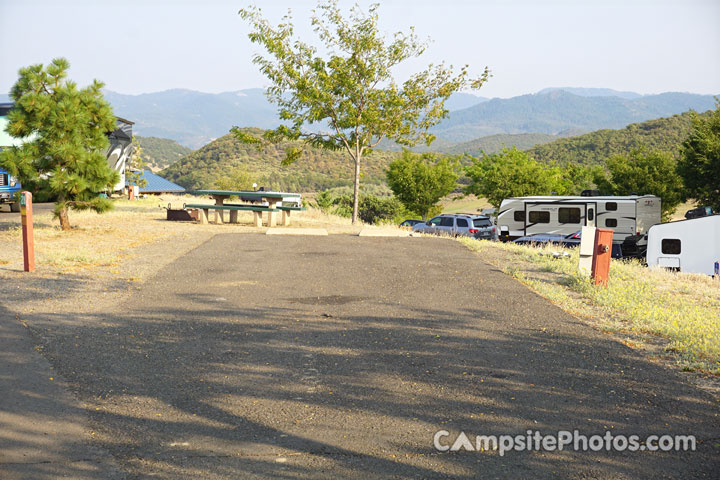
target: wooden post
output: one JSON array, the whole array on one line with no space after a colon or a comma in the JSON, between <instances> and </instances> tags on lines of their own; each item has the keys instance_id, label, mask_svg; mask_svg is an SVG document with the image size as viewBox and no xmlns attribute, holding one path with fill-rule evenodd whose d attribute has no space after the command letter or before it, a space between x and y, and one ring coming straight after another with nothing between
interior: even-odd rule
<instances>
[{"instance_id":1,"label":"wooden post","mask_svg":"<svg viewBox=\"0 0 720 480\"><path fill-rule=\"evenodd\" d=\"M613 230L598 228L596 230L592 263L592 277L595 284L607 287L609 278L609 271L612 254L612 248Z\"/></svg>"},{"instance_id":2,"label":"wooden post","mask_svg":"<svg viewBox=\"0 0 720 480\"><path fill-rule=\"evenodd\" d=\"M254 226L257 227L261 227L262 225L262 213L258 211L253 211L254 219Z\"/></svg>"},{"instance_id":3,"label":"wooden post","mask_svg":"<svg viewBox=\"0 0 720 480\"><path fill-rule=\"evenodd\" d=\"M21 193L20 207L22 231L23 250L24 262L24 272L33 272L35 269L34 244L32 209L32 194L26 191Z\"/></svg>"},{"instance_id":4,"label":"wooden post","mask_svg":"<svg viewBox=\"0 0 720 480\"><path fill-rule=\"evenodd\" d=\"M290 224L290 213L292 213L288 210L283 210L282 213L282 225L285 226L289 226Z\"/></svg>"},{"instance_id":5,"label":"wooden post","mask_svg":"<svg viewBox=\"0 0 720 480\"><path fill-rule=\"evenodd\" d=\"M229 213L229 219L230 223L237 224L238 222L238 211L236 210L231 210Z\"/></svg>"}]
</instances>

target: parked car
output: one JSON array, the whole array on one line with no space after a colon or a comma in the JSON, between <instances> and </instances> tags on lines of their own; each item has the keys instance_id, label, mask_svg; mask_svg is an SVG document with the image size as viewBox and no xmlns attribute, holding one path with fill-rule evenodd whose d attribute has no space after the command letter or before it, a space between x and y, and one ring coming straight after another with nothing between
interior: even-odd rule
<instances>
[{"instance_id":1,"label":"parked car","mask_svg":"<svg viewBox=\"0 0 720 480\"><path fill-rule=\"evenodd\" d=\"M478 239L497 240L497 232L495 227L489 217L480 215L458 214L444 214L432 218L427 222L417 224L413 226L413 231L432 234L452 236L466 236Z\"/></svg>"},{"instance_id":2,"label":"parked car","mask_svg":"<svg viewBox=\"0 0 720 480\"><path fill-rule=\"evenodd\" d=\"M423 220L415 219L405 219L399 226L402 228L411 229L416 225L420 223L424 223Z\"/></svg>"},{"instance_id":3,"label":"parked car","mask_svg":"<svg viewBox=\"0 0 720 480\"><path fill-rule=\"evenodd\" d=\"M521 237L514 240L513 243L529 245L535 245L556 244L568 248L579 247L581 240L581 230L568 235L562 234L553 234L539 233ZM622 242L613 242L612 249L612 258L622 258Z\"/></svg>"}]
</instances>

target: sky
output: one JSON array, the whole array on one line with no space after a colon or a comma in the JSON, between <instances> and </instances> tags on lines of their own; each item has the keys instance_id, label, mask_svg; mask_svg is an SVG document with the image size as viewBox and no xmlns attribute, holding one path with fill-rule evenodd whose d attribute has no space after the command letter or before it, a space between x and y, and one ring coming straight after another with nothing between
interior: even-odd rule
<instances>
[{"instance_id":1,"label":"sky","mask_svg":"<svg viewBox=\"0 0 720 480\"><path fill-rule=\"evenodd\" d=\"M672 91L720 95L720 0L382 0L379 10L380 28L389 34L414 28L420 38L432 40L424 55L398 68L395 75L399 82L433 62L457 66L469 65L471 73L479 75L487 65L494 76L475 94L485 97L507 98L535 92L548 87L596 87L650 94ZM253 4L260 6L265 17L276 26L291 6L295 32L308 44L318 41L310 26L310 15L317 1L177 0L0 0L0 93L9 92L21 67L38 63L46 64L59 55L70 60L69 77L83 86L98 78L110 90L131 95L180 88L212 93L269 86L252 59L262 49L248 40L249 26L238 16L238 10ZM339 0L344 11L356 3L365 10L372 2Z\"/></svg>"}]
</instances>

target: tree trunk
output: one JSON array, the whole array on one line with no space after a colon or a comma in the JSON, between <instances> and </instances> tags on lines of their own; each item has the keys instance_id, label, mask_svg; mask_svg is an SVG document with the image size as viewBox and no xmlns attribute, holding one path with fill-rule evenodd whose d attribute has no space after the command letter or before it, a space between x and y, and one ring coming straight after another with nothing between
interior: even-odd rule
<instances>
[{"instance_id":1,"label":"tree trunk","mask_svg":"<svg viewBox=\"0 0 720 480\"><path fill-rule=\"evenodd\" d=\"M62 231L66 231L71 229L68 216L67 208L62 208L59 212L58 216L60 223Z\"/></svg>"},{"instance_id":2,"label":"tree trunk","mask_svg":"<svg viewBox=\"0 0 720 480\"><path fill-rule=\"evenodd\" d=\"M354 190L353 207L352 224L356 224L358 219L359 206L359 202L360 170L360 153L356 148L355 167Z\"/></svg>"}]
</instances>

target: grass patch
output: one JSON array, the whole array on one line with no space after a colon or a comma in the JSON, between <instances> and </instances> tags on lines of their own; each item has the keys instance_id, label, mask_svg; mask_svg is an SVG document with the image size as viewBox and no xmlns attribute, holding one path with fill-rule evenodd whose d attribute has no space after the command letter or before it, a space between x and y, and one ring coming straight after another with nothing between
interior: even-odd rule
<instances>
[{"instance_id":1,"label":"grass patch","mask_svg":"<svg viewBox=\"0 0 720 480\"><path fill-rule=\"evenodd\" d=\"M106 255L91 251L85 248L78 248L71 250L59 249L55 249L45 252L39 256L39 261L44 264L48 264L56 267L63 268L82 266L104 266L113 265L117 260L116 255Z\"/></svg>"},{"instance_id":2,"label":"grass patch","mask_svg":"<svg viewBox=\"0 0 720 480\"><path fill-rule=\"evenodd\" d=\"M556 246L547 246L539 248L505 243L483 242L462 238L461 242L480 254L487 261L496 265L537 292L571 313L595 319L604 330L658 336L668 340L665 350L677 354L684 369L699 369L720 375L720 282L704 275L674 273L663 270L648 269L636 261L612 260L608 288L596 286L589 279L577 273L578 249L565 250ZM550 254L554 251L567 251L571 256L555 258Z\"/></svg>"}]
</instances>

